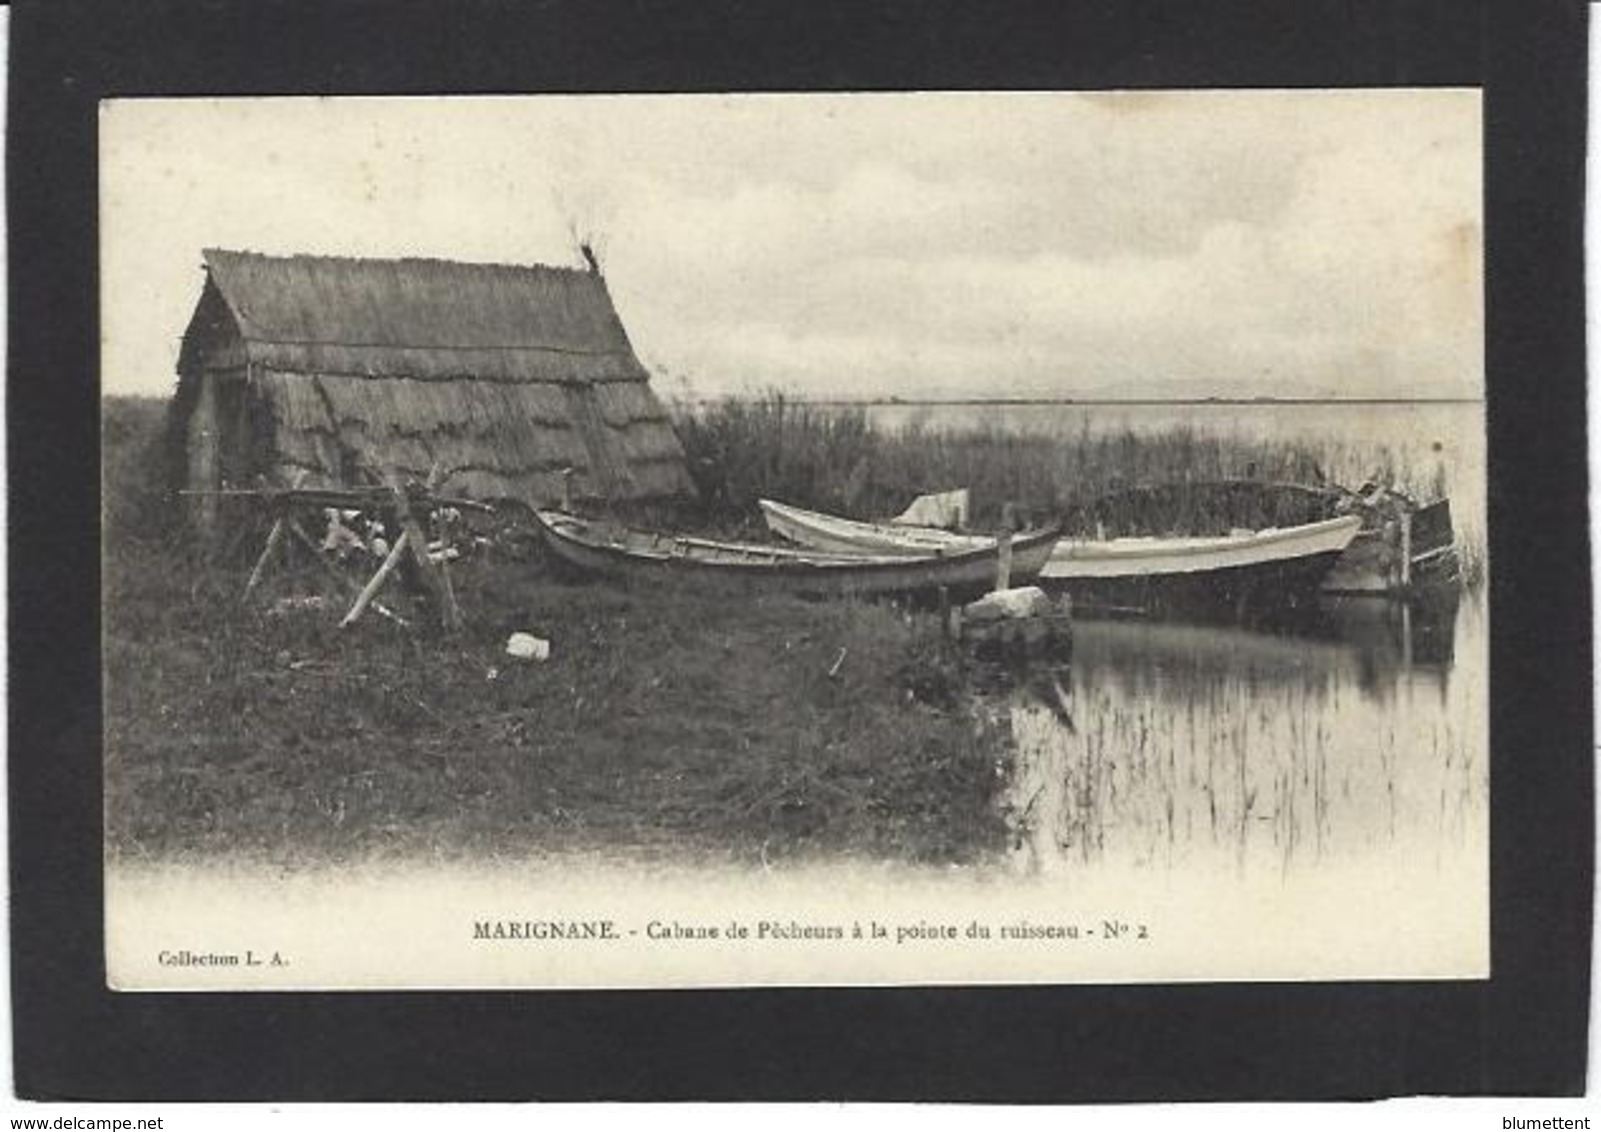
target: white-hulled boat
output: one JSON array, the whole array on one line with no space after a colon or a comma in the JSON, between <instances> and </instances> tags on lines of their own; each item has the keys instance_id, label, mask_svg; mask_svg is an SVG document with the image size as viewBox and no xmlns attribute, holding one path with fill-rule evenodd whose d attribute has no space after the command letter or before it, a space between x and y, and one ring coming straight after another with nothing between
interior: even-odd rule
<instances>
[{"instance_id":1,"label":"white-hulled boat","mask_svg":"<svg viewBox=\"0 0 1601 1132\"><path fill-rule=\"evenodd\" d=\"M1128 537L1099 540L1060 539L1040 573L1040 581L1067 587L1075 602L1147 610L1179 604L1297 603L1316 588L1362 527L1360 517L1347 515L1289 527L1235 532L1226 535L1185 537ZM771 530L788 539L824 552L923 555L995 547L994 537L855 521L762 499L760 505Z\"/></svg>"},{"instance_id":2,"label":"white-hulled boat","mask_svg":"<svg viewBox=\"0 0 1601 1132\"><path fill-rule=\"evenodd\" d=\"M724 589L745 593L785 593L811 597L841 597L931 593L945 587L953 597L980 593L994 589L1000 550L993 539L985 546L913 553L834 553L777 546L726 542L659 533L586 519L555 510L535 513L549 547L560 559L584 571L625 579L705 578ZM1059 527L1017 534L1011 545L1011 576L1014 586L1036 580L1059 536Z\"/></svg>"},{"instance_id":3,"label":"white-hulled boat","mask_svg":"<svg viewBox=\"0 0 1601 1132\"><path fill-rule=\"evenodd\" d=\"M1325 594L1363 594L1433 600L1447 596L1457 583L1458 562L1450 501L1442 497L1424 506L1392 487L1371 482L1354 491L1323 483L1272 482L1248 479L1138 484L1101 496L1091 505L1091 514L1122 534L1155 534L1193 514L1234 516L1237 527L1288 529L1296 525L1348 514L1362 517L1362 528L1321 582Z\"/></svg>"}]
</instances>

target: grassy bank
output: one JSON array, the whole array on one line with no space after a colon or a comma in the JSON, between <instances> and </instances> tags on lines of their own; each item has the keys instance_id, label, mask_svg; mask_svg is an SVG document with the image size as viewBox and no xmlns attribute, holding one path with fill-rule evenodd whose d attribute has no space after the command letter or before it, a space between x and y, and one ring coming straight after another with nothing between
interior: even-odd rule
<instances>
[{"instance_id":1,"label":"grassy bank","mask_svg":"<svg viewBox=\"0 0 1601 1132\"><path fill-rule=\"evenodd\" d=\"M994 802L1000 741L959 709L959 682L931 621L877 606L769 600L731 604L712 591L623 589L561 578L536 556L460 563L453 576L469 625L458 639L405 628L371 615L348 632L335 625L349 599L317 571L273 572L259 600L239 602L247 565L207 565L183 551L139 477L152 417L143 407L111 406L106 428L108 484L104 588L107 822L111 852L129 860L226 853L285 862L385 857L516 855L565 851L702 854L757 862L855 853L909 861L968 861L1000 848L1005 836ZM521 629L552 640L547 663L520 663L503 655L507 634ZM427 615L388 590L384 599L422 623ZM322 608L275 602L321 594Z\"/></svg>"},{"instance_id":2,"label":"grassy bank","mask_svg":"<svg viewBox=\"0 0 1601 1132\"><path fill-rule=\"evenodd\" d=\"M459 569L456 579L473 624L459 640L428 640L378 619L341 633L337 607L274 614L238 604L239 577L192 574L149 552L119 557L107 580L108 811L113 848L133 856L228 850L252 855L493 854L559 849L688 849L749 859L850 851L911 860L963 860L1000 844L990 804L995 781L994 751L948 698L929 624L908 621L889 608L764 601L732 607L710 594L642 592L555 581L509 563ZM548 663L518 663L501 654L513 630L532 630L555 642Z\"/></svg>"}]
</instances>

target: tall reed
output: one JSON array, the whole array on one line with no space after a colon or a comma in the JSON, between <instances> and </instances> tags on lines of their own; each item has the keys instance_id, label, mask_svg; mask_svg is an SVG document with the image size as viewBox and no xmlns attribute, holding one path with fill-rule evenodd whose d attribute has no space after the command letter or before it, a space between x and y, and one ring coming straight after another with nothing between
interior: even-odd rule
<instances>
[{"instance_id":1,"label":"tall reed","mask_svg":"<svg viewBox=\"0 0 1601 1132\"><path fill-rule=\"evenodd\" d=\"M708 521L723 526L757 523L756 501L764 497L858 518L897 513L917 494L960 487L971 488L974 526L994 526L1005 502L1041 516L1071 515L1107 493L1136 484L1255 479L1272 482L1317 483L1327 474L1316 454L1290 443L1209 436L1186 426L1158 434L1092 431L1087 425L1067 435L1027 434L985 426L933 429L915 424L893 432L875 432L862 406L813 405L773 392L756 399L728 399L709 404L677 406L675 420Z\"/></svg>"}]
</instances>

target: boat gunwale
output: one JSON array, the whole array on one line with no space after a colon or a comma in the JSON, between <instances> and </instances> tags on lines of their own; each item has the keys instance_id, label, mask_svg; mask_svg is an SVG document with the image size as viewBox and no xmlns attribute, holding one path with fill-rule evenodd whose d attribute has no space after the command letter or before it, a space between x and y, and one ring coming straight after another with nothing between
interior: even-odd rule
<instances>
[{"instance_id":1,"label":"boat gunwale","mask_svg":"<svg viewBox=\"0 0 1601 1132\"><path fill-rule=\"evenodd\" d=\"M1361 529L1361 518L1354 515L1346 515L1295 526L1262 528L1236 535L1168 538L1160 536L1126 536L1108 540L1062 539L1057 546L1066 558L1074 550L1116 547L1115 557L1137 558L1171 554L1194 555L1266 547L1285 542L1307 540L1326 534L1333 535L1343 524L1351 527L1351 539ZM1095 553L1070 555L1075 558L1088 560L1103 557ZM1324 549L1344 550L1351 540L1347 539L1345 543Z\"/></svg>"}]
</instances>

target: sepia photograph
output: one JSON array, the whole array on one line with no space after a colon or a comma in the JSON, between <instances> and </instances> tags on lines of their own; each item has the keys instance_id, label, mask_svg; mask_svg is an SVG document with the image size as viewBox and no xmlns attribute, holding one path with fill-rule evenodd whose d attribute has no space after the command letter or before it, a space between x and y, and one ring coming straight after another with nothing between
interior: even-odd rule
<instances>
[{"instance_id":1,"label":"sepia photograph","mask_svg":"<svg viewBox=\"0 0 1601 1132\"><path fill-rule=\"evenodd\" d=\"M114 991L993 985L1271 980L1476 980L1490 977L1489 584L1481 93L1474 88L106 99L99 111L102 560L106 981Z\"/></svg>"}]
</instances>

